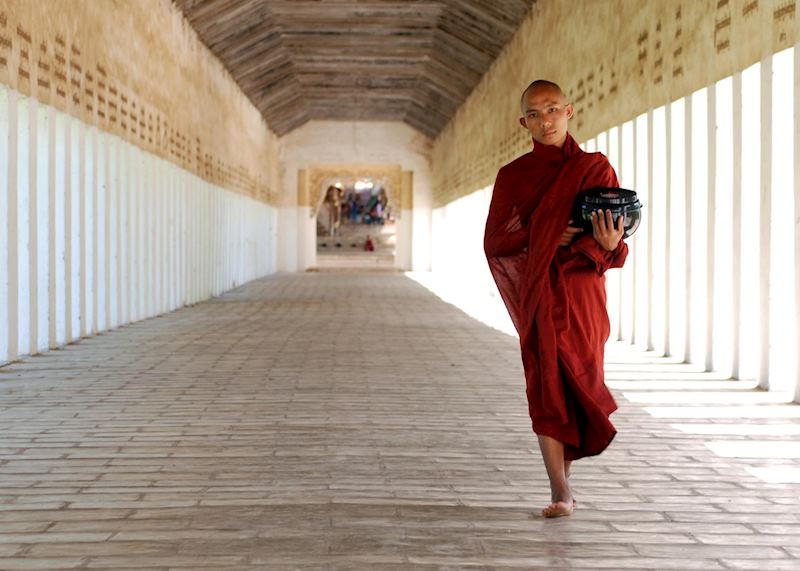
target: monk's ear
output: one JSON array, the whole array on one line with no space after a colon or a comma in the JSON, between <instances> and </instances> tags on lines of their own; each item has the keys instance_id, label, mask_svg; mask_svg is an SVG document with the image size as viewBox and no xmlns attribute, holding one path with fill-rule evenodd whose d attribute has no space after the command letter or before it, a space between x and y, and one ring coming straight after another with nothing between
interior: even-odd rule
<instances>
[{"instance_id":1,"label":"monk's ear","mask_svg":"<svg viewBox=\"0 0 800 571\"><path fill-rule=\"evenodd\" d=\"M574 113L574 108L573 106L570 102L566 107L567 114L567 118L570 119L573 117Z\"/></svg>"},{"instance_id":2,"label":"monk's ear","mask_svg":"<svg viewBox=\"0 0 800 571\"><path fill-rule=\"evenodd\" d=\"M528 127L527 126L525 119L525 117L520 117L519 120L520 125L527 130Z\"/></svg>"}]
</instances>

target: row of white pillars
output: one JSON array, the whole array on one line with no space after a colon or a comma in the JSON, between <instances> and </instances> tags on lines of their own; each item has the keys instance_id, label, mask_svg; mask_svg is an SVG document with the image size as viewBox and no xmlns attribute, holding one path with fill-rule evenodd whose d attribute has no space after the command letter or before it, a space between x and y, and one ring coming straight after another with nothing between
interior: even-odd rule
<instances>
[{"instance_id":1,"label":"row of white pillars","mask_svg":"<svg viewBox=\"0 0 800 571\"><path fill-rule=\"evenodd\" d=\"M0 363L60 346L79 338L189 305L274 271L274 228L277 222L274 208L215 186L116 137L0 85L0 224L4 236L0 246Z\"/></svg>"},{"instance_id":2,"label":"row of white pillars","mask_svg":"<svg viewBox=\"0 0 800 571\"><path fill-rule=\"evenodd\" d=\"M636 189L645 204L642 227L630 242L630 260L619 277L608 275L612 332L621 340L737 377L756 377L764 388L794 393L800 400L800 338L800 228L800 59L793 48L774 55L744 71L612 129L587 142L587 149L605 151L620 176L622 185Z\"/></svg>"}]
</instances>

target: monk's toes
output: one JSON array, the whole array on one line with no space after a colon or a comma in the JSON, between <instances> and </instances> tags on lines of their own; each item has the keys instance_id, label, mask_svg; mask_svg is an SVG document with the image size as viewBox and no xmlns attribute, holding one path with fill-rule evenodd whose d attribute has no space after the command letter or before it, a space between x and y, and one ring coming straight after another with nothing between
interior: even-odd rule
<instances>
[{"instance_id":1,"label":"monk's toes","mask_svg":"<svg viewBox=\"0 0 800 571\"><path fill-rule=\"evenodd\" d=\"M554 518L567 516L571 515L575 507L576 503L574 500L571 502L554 502L552 503L542 510L542 516L546 518Z\"/></svg>"}]
</instances>

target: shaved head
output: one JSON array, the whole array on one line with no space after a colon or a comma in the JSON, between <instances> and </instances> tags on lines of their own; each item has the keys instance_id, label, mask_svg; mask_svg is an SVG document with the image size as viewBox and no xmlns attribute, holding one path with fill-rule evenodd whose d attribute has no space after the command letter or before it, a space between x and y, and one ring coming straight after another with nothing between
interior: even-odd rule
<instances>
[{"instance_id":1,"label":"shaved head","mask_svg":"<svg viewBox=\"0 0 800 571\"><path fill-rule=\"evenodd\" d=\"M538 79L529 84L529 85L523 92L520 99L520 104L524 113L526 97L529 93L542 89L549 89L557 91L562 97L566 97L559 85L548 80Z\"/></svg>"}]
</instances>

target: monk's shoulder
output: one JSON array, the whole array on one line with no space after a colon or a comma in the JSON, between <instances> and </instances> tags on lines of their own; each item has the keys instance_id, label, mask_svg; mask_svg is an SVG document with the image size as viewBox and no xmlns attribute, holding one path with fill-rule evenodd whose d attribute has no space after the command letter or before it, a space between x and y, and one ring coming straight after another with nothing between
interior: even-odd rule
<instances>
[{"instance_id":1,"label":"monk's shoulder","mask_svg":"<svg viewBox=\"0 0 800 571\"><path fill-rule=\"evenodd\" d=\"M508 163L500 168L500 172L506 174L524 171L529 169L534 156L532 152L528 152Z\"/></svg>"},{"instance_id":2,"label":"monk's shoulder","mask_svg":"<svg viewBox=\"0 0 800 571\"><path fill-rule=\"evenodd\" d=\"M594 164L605 166L610 166L610 162L607 156L601 152L584 152L583 154L585 158Z\"/></svg>"}]
</instances>

